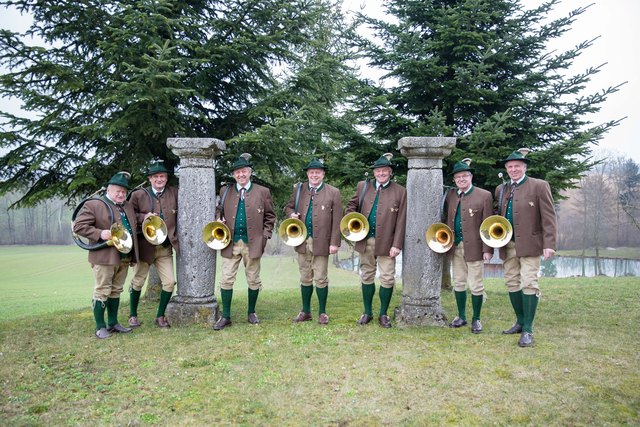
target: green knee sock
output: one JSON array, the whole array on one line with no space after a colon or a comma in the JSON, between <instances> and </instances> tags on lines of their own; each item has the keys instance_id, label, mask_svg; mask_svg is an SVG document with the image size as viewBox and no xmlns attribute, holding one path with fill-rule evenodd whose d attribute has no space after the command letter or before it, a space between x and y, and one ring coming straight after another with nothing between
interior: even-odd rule
<instances>
[{"instance_id":1,"label":"green knee sock","mask_svg":"<svg viewBox=\"0 0 640 427\"><path fill-rule=\"evenodd\" d=\"M115 326L118 322L117 315L118 317L118 313L120 298L108 298L106 303L108 322L108 326L111 327Z\"/></svg>"},{"instance_id":2,"label":"green knee sock","mask_svg":"<svg viewBox=\"0 0 640 427\"><path fill-rule=\"evenodd\" d=\"M311 311L311 300L313 292L313 285L310 285L306 286L301 284L302 309L303 313L310 313Z\"/></svg>"},{"instance_id":3,"label":"green knee sock","mask_svg":"<svg viewBox=\"0 0 640 427\"><path fill-rule=\"evenodd\" d=\"M231 312L231 305L233 293L232 289L226 290L228 289L221 289L221 297L223 309L223 312L222 317L229 319L231 318L230 314Z\"/></svg>"},{"instance_id":4,"label":"green knee sock","mask_svg":"<svg viewBox=\"0 0 640 427\"><path fill-rule=\"evenodd\" d=\"M523 331L526 332L532 333L532 327L535 316L537 306L539 299L536 295L529 295L523 294L523 306L524 316L523 327Z\"/></svg>"},{"instance_id":5,"label":"green knee sock","mask_svg":"<svg viewBox=\"0 0 640 427\"><path fill-rule=\"evenodd\" d=\"M94 317L96 324L96 329L106 328L106 324L104 318L104 314L106 306L105 302L97 300L92 301L93 307L93 311Z\"/></svg>"},{"instance_id":6,"label":"green knee sock","mask_svg":"<svg viewBox=\"0 0 640 427\"><path fill-rule=\"evenodd\" d=\"M472 319L473 321L478 320L480 320L481 309L482 307L484 295L472 295L471 298L472 299L473 315Z\"/></svg>"},{"instance_id":7,"label":"green knee sock","mask_svg":"<svg viewBox=\"0 0 640 427\"><path fill-rule=\"evenodd\" d=\"M363 298L364 310L365 314L372 316L372 304L373 298L375 294L375 284L366 284L362 283L362 294Z\"/></svg>"},{"instance_id":8,"label":"green knee sock","mask_svg":"<svg viewBox=\"0 0 640 427\"><path fill-rule=\"evenodd\" d=\"M517 323L522 326L524 322L523 299L523 294L521 290L509 293L509 297L513 308L517 318Z\"/></svg>"},{"instance_id":9,"label":"green knee sock","mask_svg":"<svg viewBox=\"0 0 640 427\"><path fill-rule=\"evenodd\" d=\"M173 292L169 292L162 290L160 294L160 300L157 312L156 317L161 317L165 315L165 311L168 304L171 298Z\"/></svg>"},{"instance_id":10,"label":"green knee sock","mask_svg":"<svg viewBox=\"0 0 640 427\"><path fill-rule=\"evenodd\" d=\"M318 313L321 314L326 313L326 306L328 295L328 284L326 287L322 288L316 288L316 292L318 297L319 309Z\"/></svg>"},{"instance_id":11,"label":"green knee sock","mask_svg":"<svg viewBox=\"0 0 640 427\"><path fill-rule=\"evenodd\" d=\"M467 294L466 290L464 291L454 291L457 306L458 312L458 317L461 319L466 321L466 306Z\"/></svg>"},{"instance_id":12,"label":"green knee sock","mask_svg":"<svg viewBox=\"0 0 640 427\"><path fill-rule=\"evenodd\" d=\"M137 291L132 288L131 288L129 293L130 295L130 316L137 316L137 310L139 303L139 302L141 295L141 290Z\"/></svg>"},{"instance_id":13,"label":"green knee sock","mask_svg":"<svg viewBox=\"0 0 640 427\"><path fill-rule=\"evenodd\" d=\"M258 298L259 290L248 289L248 314L255 313L255 309L257 300Z\"/></svg>"},{"instance_id":14,"label":"green knee sock","mask_svg":"<svg viewBox=\"0 0 640 427\"><path fill-rule=\"evenodd\" d=\"M392 297L393 291L393 287L389 288L384 287L380 286L379 293L379 297L381 305L380 308L380 316L387 315L388 308Z\"/></svg>"}]
</instances>

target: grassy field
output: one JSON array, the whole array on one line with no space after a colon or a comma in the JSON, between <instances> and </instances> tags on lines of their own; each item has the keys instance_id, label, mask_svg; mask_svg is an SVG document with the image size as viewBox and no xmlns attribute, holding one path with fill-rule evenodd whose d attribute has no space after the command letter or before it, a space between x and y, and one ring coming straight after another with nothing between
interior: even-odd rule
<instances>
[{"instance_id":1,"label":"grassy field","mask_svg":"<svg viewBox=\"0 0 640 427\"><path fill-rule=\"evenodd\" d=\"M246 288L239 282L233 305L234 326L216 333L204 324L161 331L152 325L155 306L142 304L143 327L130 334L99 341L92 337L93 323L90 307L92 279L85 252L75 247L0 247L0 266L3 272L0 306L0 373L3 389L0 399L1 425L223 425L293 426L464 425L640 425L640 359L635 327L640 323L640 278L543 279L543 294L535 324L535 348L518 349L517 338L499 333L514 320L501 280L487 281L488 298L483 311L484 334L472 335L469 330L429 327L383 329L374 324L359 328L355 323L362 310L357 275L332 269L328 309L332 322L325 328L314 322L290 324L300 306L296 264L292 258L266 258L263 265L265 289L257 304L262 323L254 327L246 323ZM446 292L441 301L449 317L454 315L454 299ZM128 310L125 292L120 313L124 320ZM392 308L401 303L399 288L394 294Z\"/></svg>"}]
</instances>

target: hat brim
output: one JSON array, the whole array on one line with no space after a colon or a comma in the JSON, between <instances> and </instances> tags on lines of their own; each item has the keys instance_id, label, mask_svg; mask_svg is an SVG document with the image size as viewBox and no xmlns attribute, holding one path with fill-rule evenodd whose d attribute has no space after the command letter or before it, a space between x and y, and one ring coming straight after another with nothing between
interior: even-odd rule
<instances>
[{"instance_id":1,"label":"hat brim","mask_svg":"<svg viewBox=\"0 0 640 427\"><path fill-rule=\"evenodd\" d=\"M169 171L165 169L165 170L147 171L146 176L148 177L156 174L163 173L169 174Z\"/></svg>"},{"instance_id":2,"label":"hat brim","mask_svg":"<svg viewBox=\"0 0 640 427\"><path fill-rule=\"evenodd\" d=\"M496 166L499 167L505 167L507 162L514 161L520 161L528 165L530 163L530 159L524 158L520 158L522 159L506 159L496 162Z\"/></svg>"},{"instance_id":3,"label":"hat brim","mask_svg":"<svg viewBox=\"0 0 640 427\"><path fill-rule=\"evenodd\" d=\"M455 174L463 172L468 172L472 174L474 174L475 170L472 168L468 168L470 169L464 169L456 171L452 171L450 174L450 175L452 178Z\"/></svg>"},{"instance_id":4,"label":"hat brim","mask_svg":"<svg viewBox=\"0 0 640 427\"><path fill-rule=\"evenodd\" d=\"M232 172L239 169L246 168L252 168L253 165L251 164L247 164L243 165L237 165L231 169L232 171Z\"/></svg>"}]
</instances>

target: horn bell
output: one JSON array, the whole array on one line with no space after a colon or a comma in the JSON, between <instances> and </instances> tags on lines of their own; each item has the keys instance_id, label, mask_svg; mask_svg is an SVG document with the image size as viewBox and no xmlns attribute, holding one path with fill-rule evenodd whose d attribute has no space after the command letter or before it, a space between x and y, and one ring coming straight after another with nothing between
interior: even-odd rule
<instances>
[{"instance_id":1,"label":"horn bell","mask_svg":"<svg viewBox=\"0 0 640 427\"><path fill-rule=\"evenodd\" d=\"M163 244L167 237L168 233L166 224L160 216L156 215L152 215L143 221L142 228L142 232L144 237L150 244L155 245L159 245Z\"/></svg>"},{"instance_id":2,"label":"horn bell","mask_svg":"<svg viewBox=\"0 0 640 427\"><path fill-rule=\"evenodd\" d=\"M495 248L499 248L504 246L511 240L513 233L513 229L510 222L504 217L500 215L493 215L486 218L481 224L479 232L480 232L480 236L483 242L490 247Z\"/></svg>"},{"instance_id":3,"label":"horn bell","mask_svg":"<svg viewBox=\"0 0 640 427\"><path fill-rule=\"evenodd\" d=\"M285 245L295 247L301 245L306 240L308 232L306 225L301 220L294 218L288 218L281 223L278 229L278 233Z\"/></svg>"},{"instance_id":4,"label":"horn bell","mask_svg":"<svg viewBox=\"0 0 640 427\"><path fill-rule=\"evenodd\" d=\"M453 246L454 240L454 234L450 227L443 223L434 223L426 230L426 241L429 248L437 253L445 253Z\"/></svg>"},{"instance_id":5,"label":"horn bell","mask_svg":"<svg viewBox=\"0 0 640 427\"><path fill-rule=\"evenodd\" d=\"M208 247L215 250L220 250L226 248L229 244L231 240L231 233L229 228L223 223L219 221L214 221L207 223L203 229L203 240Z\"/></svg>"},{"instance_id":6,"label":"horn bell","mask_svg":"<svg viewBox=\"0 0 640 427\"><path fill-rule=\"evenodd\" d=\"M365 216L357 212L353 212L344 216L340 222L340 229L341 233L346 240L357 242L362 240L369 234L369 223Z\"/></svg>"},{"instance_id":7,"label":"horn bell","mask_svg":"<svg viewBox=\"0 0 640 427\"><path fill-rule=\"evenodd\" d=\"M131 235L122 225L118 223L114 223L110 228L111 238L106 245L113 246L120 252L124 254L128 254L132 250L133 246L133 239Z\"/></svg>"}]
</instances>

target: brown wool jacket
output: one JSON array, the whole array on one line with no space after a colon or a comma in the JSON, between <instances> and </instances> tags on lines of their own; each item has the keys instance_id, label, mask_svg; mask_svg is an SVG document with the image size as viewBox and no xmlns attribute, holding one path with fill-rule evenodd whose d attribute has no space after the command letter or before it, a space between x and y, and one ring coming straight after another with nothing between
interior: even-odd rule
<instances>
[{"instance_id":1,"label":"brown wool jacket","mask_svg":"<svg viewBox=\"0 0 640 427\"><path fill-rule=\"evenodd\" d=\"M455 232L455 219L458 203L460 203L460 209L464 249L464 257L467 262L479 261L483 260L483 253L493 253L493 249L484 243L481 239L479 231L482 221L492 215L492 196L489 191L473 186L472 191L468 194L459 199L455 189L449 191L446 198L447 214L446 224ZM448 251L448 256L452 257L454 252L455 246Z\"/></svg>"},{"instance_id":2,"label":"brown wool jacket","mask_svg":"<svg viewBox=\"0 0 640 427\"><path fill-rule=\"evenodd\" d=\"M112 219L109 210L104 203L98 200L89 200L83 205L74 222L73 231L79 235L89 239L91 244L101 241L100 236L102 230L110 229L112 223ZM120 253L112 246L107 246L101 249L88 251L88 261L93 265L116 265L120 264ZM128 221L132 228L133 248L131 252L132 258L131 262L135 263L138 258L138 251L137 228L135 212L132 205L126 200L123 207ZM112 211L114 222L122 224L121 217L117 208L113 204L109 203Z\"/></svg>"},{"instance_id":3,"label":"brown wool jacket","mask_svg":"<svg viewBox=\"0 0 640 427\"><path fill-rule=\"evenodd\" d=\"M252 182L250 190L245 194L245 209L246 213L249 254L249 258L261 258L267 241L271 237L276 218L273 205L271 193L268 188L259 185ZM222 211L218 205L216 208L216 218L222 217L226 219L226 224L231 232L231 241L233 242L234 231L237 211L239 202L239 194L236 188L236 184L234 182L227 194ZM231 258L233 249L233 244L231 244L221 250L221 256L227 258ZM227 187L221 187L220 193L220 197L222 197Z\"/></svg>"},{"instance_id":4,"label":"brown wool jacket","mask_svg":"<svg viewBox=\"0 0 640 427\"><path fill-rule=\"evenodd\" d=\"M162 211L164 221L167 227L168 238L176 253L179 252L179 243L177 235L178 190L177 188L166 186L158 200L154 195L151 187L135 190L132 192L129 200L136 213L137 225L140 230L146 214L152 212L159 215ZM154 261L155 253L155 246L151 244L140 234L139 243L139 252L140 260L150 264Z\"/></svg>"},{"instance_id":5,"label":"brown wool jacket","mask_svg":"<svg viewBox=\"0 0 640 427\"><path fill-rule=\"evenodd\" d=\"M339 225L342 215L342 204L339 190L335 187L324 183L318 193L314 196L312 214L313 232L312 236L313 240L313 256L329 256L329 246L335 246L339 247L341 243L341 237ZM300 216L299 219L304 223L309 208L311 197L308 182L302 183L298 207ZM297 184L284 210L287 219L294 212L297 189ZM302 244L295 248L296 252L301 253L306 253L306 245Z\"/></svg>"},{"instance_id":6,"label":"brown wool jacket","mask_svg":"<svg viewBox=\"0 0 640 427\"><path fill-rule=\"evenodd\" d=\"M406 194L406 189L395 182L391 182L387 188L381 189L376 212L376 221L375 256L388 256L392 246L402 250L405 236L407 199ZM360 208L359 204L360 196L363 190L364 180L358 183L355 194L347 204L345 214L358 211L368 218L375 200L376 194L375 180L371 180L368 186ZM362 254L366 248L366 238L355 243L355 250Z\"/></svg>"},{"instance_id":7,"label":"brown wool jacket","mask_svg":"<svg viewBox=\"0 0 640 427\"><path fill-rule=\"evenodd\" d=\"M542 256L544 248L556 249L557 222L554 205L549 184L544 180L528 177L521 185L516 187L513 198L513 210L514 232L516 248L516 256L521 257L527 257ZM512 184L507 183L504 190L502 204L499 208L499 214L505 215ZM506 247L501 247L500 252L500 258L504 260L506 256ZM499 204L500 186L495 189L495 197Z\"/></svg>"}]
</instances>

